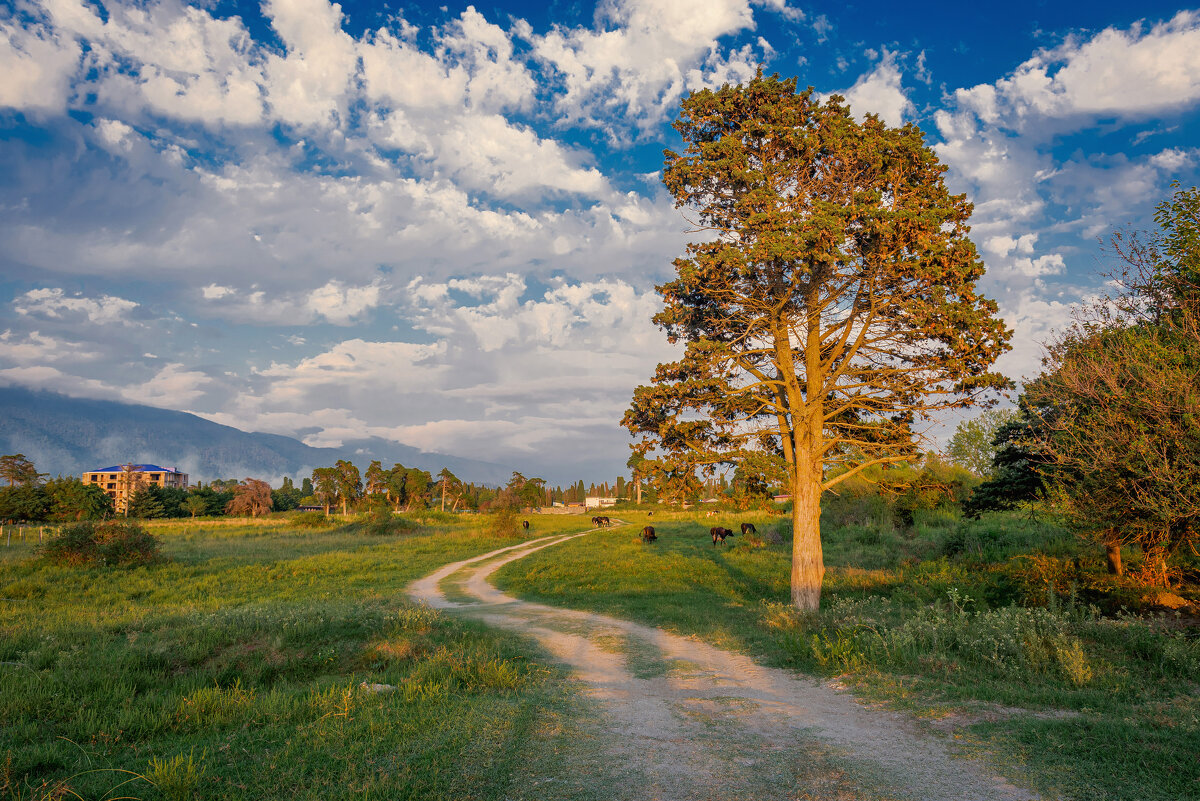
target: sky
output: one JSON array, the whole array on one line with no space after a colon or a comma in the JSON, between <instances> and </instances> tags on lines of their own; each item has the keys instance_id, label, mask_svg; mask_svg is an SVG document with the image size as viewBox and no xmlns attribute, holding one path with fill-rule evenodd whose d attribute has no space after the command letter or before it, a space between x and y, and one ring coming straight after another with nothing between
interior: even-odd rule
<instances>
[{"instance_id":1,"label":"sky","mask_svg":"<svg viewBox=\"0 0 1200 801\"><path fill-rule=\"evenodd\" d=\"M661 306L655 291L693 234L661 184L662 150L681 146L670 125L686 92L750 79L758 68L846 98L854 114L919 125L947 169L948 186L975 202L972 236L988 269L981 285L1015 333L998 369L1018 380L1038 373L1042 341L1069 322L1071 306L1103 292L1111 258L1102 245L1113 230L1152 229L1154 205L1170 194L1171 183L1200 184L1200 11L1159 3L1008 2L980 10L969 3L798 3L793 0L621 0L461 5L270 0L266 3L161 1L5 0L0 18L0 383L188 411L237 428L296 436L317 447L374 435L435 451L497 462L556 483L609 480L624 469L630 437L618 424L634 389L674 354L650 319Z\"/></svg>"}]
</instances>

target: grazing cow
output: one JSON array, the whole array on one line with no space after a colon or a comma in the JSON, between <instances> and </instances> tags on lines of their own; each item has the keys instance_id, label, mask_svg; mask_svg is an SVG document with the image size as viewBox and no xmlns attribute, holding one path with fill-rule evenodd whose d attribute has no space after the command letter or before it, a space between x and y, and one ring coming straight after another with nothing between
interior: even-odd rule
<instances>
[{"instance_id":1,"label":"grazing cow","mask_svg":"<svg viewBox=\"0 0 1200 801\"><path fill-rule=\"evenodd\" d=\"M641 538L644 543L648 543L656 541L657 538L654 527L650 526L643 527L641 534Z\"/></svg>"},{"instance_id":2,"label":"grazing cow","mask_svg":"<svg viewBox=\"0 0 1200 801\"><path fill-rule=\"evenodd\" d=\"M601 516L597 519L601 522L598 524L604 527L608 527L612 525L610 518L606 516Z\"/></svg>"},{"instance_id":3,"label":"grazing cow","mask_svg":"<svg viewBox=\"0 0 1200 801\"><path fill-rule=\"evenodd\" d=\"M530 527L530 522L526 520L522 522L523 529L527 531Z\"/></svg>"},{"instance_id":4,"label":"grazing cow","mask_svg":"<svg viewBox=\"0 0 1200 801\"><path fill-rule=\"evenodd\" d=\"M742 535L751 534L757 534L756 527L751 523L743 522L740 527Z\"/></svg>"},{"instance_id":5,"label":"grazing cow","mask_svg":"<svg viewBox=\"0 0 1200 801\"><path fill-rule=\"evenodd\" d=\"M601 524L601 518L598 516L594 516L590 519L594 526L599 527Z\"/></svg>"},{"instance_id":6,"label":"grazing cow","mask_svg":"<svg viewBox=\"0 0 1200 801\"><path fill-rule=\"evenodd\" d=\"M712 537L712 541L714 545L719 542L723 545L727 536L734 536L734 532L729 529L721 527L714 527L709 530Z\"/></svg>"}]
</instances>

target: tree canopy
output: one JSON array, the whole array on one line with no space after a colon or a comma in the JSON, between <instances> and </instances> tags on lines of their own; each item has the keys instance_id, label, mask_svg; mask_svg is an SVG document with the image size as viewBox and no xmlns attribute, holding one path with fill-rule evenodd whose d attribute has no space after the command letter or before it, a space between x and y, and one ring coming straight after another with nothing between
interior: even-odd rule
<instances>
[{"instance_id":1,"label":"tree canopy","mask_svg":"<svg viewBox=\"0 0 1200 801\"><path fill-rule=\"evenodd\" d=\"M795 81L760 75L747 84L696 92L685 98L675 127L686 145L682 153L665 152L664 182L679 207L691 213L702 238L674 262L678 277L658 288L666 306L655 318L671 342L685 345L680 360L660 365L648 386L638 387L624 419L643 469L668 478L667 484L687 493L696 471L757 458L774 461L794 496L792 600L799 608L817 609L824 569L819 530L820 493L872 465L900 462L916 455L913 426L937 411L971 405L987 392L1010 384L989 368L1007 346L1009 332L996 316L997 305L974 289L985 269L967 235L971 204L948 192L941 176L945 170L914 125L892 129L871 114L860 124L837 95L822 101L810 90L797 93Z\"/></svg>"}]
</instances>

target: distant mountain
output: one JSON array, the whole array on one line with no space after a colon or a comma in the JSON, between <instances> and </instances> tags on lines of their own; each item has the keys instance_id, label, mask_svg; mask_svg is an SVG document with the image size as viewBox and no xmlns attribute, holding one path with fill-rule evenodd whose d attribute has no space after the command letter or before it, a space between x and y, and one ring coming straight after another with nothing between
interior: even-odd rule
<instances>
[{"instance_id":1,"label":"distant mountain","mask_svg":"<svg viewBox=\"0 0 1200 801\"><path fill-rule=\"evenodd\" d=\"M386 468L396 463L437 473L445 466L463 480L494 485L507 483L512 470L491 463L422 451L406 445L377 438L352 441L344 448L314 448L290 437L261 433L249 433L182 412L139 405L76 398L17 387L0 387L0 454L22 453L34 462L40 471L54 475L77 475L109 465L129 462L158 464L188 472L192 481L252 477L272 480L289 475L298 483L316 467L331 466L339 459L349 459L363 471L372 460L379 459Z\"/></svg>"}]
</instances>

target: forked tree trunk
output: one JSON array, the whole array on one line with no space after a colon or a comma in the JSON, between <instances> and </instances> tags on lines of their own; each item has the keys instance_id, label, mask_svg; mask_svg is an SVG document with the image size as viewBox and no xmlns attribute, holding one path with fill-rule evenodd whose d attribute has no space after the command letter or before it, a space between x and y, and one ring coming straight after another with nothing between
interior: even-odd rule
<instances>
[{"instance_id":1,"label":"forked tree trunk","mask_svg":"<svg viewBox=\"0 0 1200 801\"><path fill-rule=\"evenodd\" d=\"M817 611L819 607L824 570L820 528L820 475L811 475L809 470L797 469L793 487L793 545L791 583L791 594L792 604L801 611Z\"/></svg>"}]
</instances>

